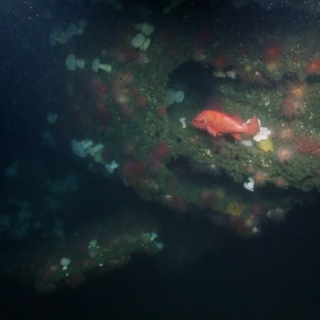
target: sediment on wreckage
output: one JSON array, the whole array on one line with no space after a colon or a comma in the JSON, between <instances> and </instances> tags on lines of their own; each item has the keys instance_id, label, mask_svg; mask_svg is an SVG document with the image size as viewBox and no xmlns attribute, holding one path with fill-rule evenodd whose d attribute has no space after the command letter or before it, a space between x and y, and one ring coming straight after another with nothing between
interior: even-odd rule
<instances>
[{"instance_id":1,"label":"sediment on wreckage","mask_svg":"<svg viewBox=\"0 0 320 320\"><path fill-rule=\"evenodd\" d=\"M145 52L147 62L139 62L137 57L125 63L113 61L113 75L100 74L96 76L111 88L105 99L113 117L107 126L96 126L97 119L91 115L89 108L81 110L92 123L91 136L102 142L121 166L115 174L136 190L142 198L158 202L178 211L203 213L208 210L231 215L228 206L233 203L242 204L244 209L235 217L247 219L252 207L258 203L264 212L277 207L287 210L292 204L310 199L320 186L319 148L320 144L320 116L317 111L320 83L316 68L316 43L311 36L300 36L298 29L290 34L265 36L264 42L235 41L227 35L228 31L217 33L214 39L204 46L195 42L200 31L181 21L156 31L152 36L151 44ZM240 116L245 122L256 114L262 126L271 129L269 150L262 148L253 140L251 146L245 146L228 135L216 138L193 127L190 121L205 108L215 108L227 114ZM122 76L129 73L133 79L124 85L128 100L124 104L112 95L112 89ZM166 105L166 95L169 89L184 91L183 102ZM287 117L281 111L284 100L288 107L297 108ZM254 191L248 191L244 186L251 177L255 182ZM156 150L160 147L167 150L167 155L161 157ZM285 147L293 149L292 156L283 158L288 152ZM185 119L186 129L181 126L181 119ZM310 149L302 148L306 140ZM75 84L75 93L80 88ZM130 37L136 32L131 30ZM136 55L140 53L130 49Z\"/></svg>"}]
</instances>

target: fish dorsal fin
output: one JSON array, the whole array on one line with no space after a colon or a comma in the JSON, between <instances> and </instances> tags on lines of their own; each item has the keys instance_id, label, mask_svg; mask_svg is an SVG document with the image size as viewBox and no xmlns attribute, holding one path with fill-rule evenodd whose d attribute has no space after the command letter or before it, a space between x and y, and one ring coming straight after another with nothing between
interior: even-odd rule
<instances>
[{"instance_id":1,"label":"fish dorsal fin","mask_svg":"<svg viewBox=\"0 0 320 320\"><path fill-rule=\"evenodd\" d=\"M243 125L244 122L240 116L236 115L233 115L229 116L229 117L238 124L241 125Z\"/></svg>"},{"instance_id":2,"label":"fish dorsal fin","mask_svg":"<svg viewBox=\"0 0 320 320\"><path fill-rule=\"evenodd\" d=\"M211 102L207 107L207 109L216 111L221 112L223 112L224 108L224 107L223 103L219 102Z\"/></svg>"}]
</instances>

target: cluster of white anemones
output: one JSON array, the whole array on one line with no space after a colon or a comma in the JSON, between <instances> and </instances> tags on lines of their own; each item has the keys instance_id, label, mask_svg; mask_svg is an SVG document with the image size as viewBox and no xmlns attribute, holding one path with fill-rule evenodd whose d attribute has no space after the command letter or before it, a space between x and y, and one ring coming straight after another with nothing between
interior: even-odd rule
<instances>
[{"instance_id":1,"label":"cluster of white anemones","mask_svg":"<svg viewBox=\"0 0 320 320\"><path fill-rule=\"evenodd\" d=\"M139 33L137 33L131 40L131 46L135 48L144 51L149 47L150 43L150 38L148 38L154 31L154 26L146 22L142 22L144 23L138 24L136 25L136 29L141 32Z\"/></svg>"},{"instance_id":2,"label":"cluster of white anemones","mask_svg":"<svg viewBox=\"0 0 320 320\"><path fill-rule=\"evenodd\" d=\"M253 141L252 140L245 140L241 141L242 144L246 146L252 146L254 141L257 142L257 143L268 139L271 134L271 130L266 127L262 127L261 125L261 121L258 119L260 129L258 133L253 137ZM252 192L254 191L254 187L255 183L254 179L252 177L250 177L249 176L248 181L243 184L246 189ZM251 120L249 119L245 124L251 123L250 122Z\"/></svg>"},{"instance_id":3,"label":"cluster of white anemones","mask_svg":"<svg viewBox=\"0 0 320 320\"><path fill-rule=\"evenodd\" d=\"M102 154L104 147L101 143L94 145L93 141L88 139L82 141L78 141L74 139L71 142L73 152L78 156L82 158L84 158L88 155L92 157L96 163L100 163L104 164L106 169L109 174L113 174L114 170L118 168L119 164L114 160L110 163L104 163L103 157Z\"/></svg>"},{"instance_id":4,"label":"cluster of white anemones","mask_svg":"<svg viewBox=\"0 0 320 320\"><path fill-rule=\"evenodd\" d=\"M252 140L242 140L241 143L242 144L246 146L253 146L253 141L258 142L265 140L267 140L271 134L271 130L266 127L262 127L261 124L261 122L258 118L258 121L260 129L258 133L254 136L253 136ZM251 119L250 119L245 122L244 125L246 125L250 123Z\"/></svg>"},{"instance_id":5,"label":"cluster of white anemones","mask_svg":"<svg viewBox=\"0 0 320 320\"><path fill-rule=\"evenodd\" d=\"M56 27L50 35L50 45L54 47L58 44L63 44L73 37L82 35L87 24L87 22L83 19L78 22L78 25L72 24L69 25L64 31L62 27Z\"/></svg>"}]
</instances>

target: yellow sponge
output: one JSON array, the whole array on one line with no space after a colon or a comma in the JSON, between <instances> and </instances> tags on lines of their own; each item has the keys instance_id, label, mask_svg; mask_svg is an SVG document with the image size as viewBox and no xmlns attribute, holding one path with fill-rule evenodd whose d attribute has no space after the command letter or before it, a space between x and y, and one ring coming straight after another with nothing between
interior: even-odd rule
<instances>
[{"instance_id":1,"label":"yellow sponge","mask_svg":"<svg viewBox=\"0 0 320 320\"><path fill-rule=\"evenodd\" d=\"M256 143L258 144L256 144L259 149L265 152L272 151L273 149L273 143L270 137L269 136L267 140L262 140L258 142Z\"/></svg>"}]
</instances>

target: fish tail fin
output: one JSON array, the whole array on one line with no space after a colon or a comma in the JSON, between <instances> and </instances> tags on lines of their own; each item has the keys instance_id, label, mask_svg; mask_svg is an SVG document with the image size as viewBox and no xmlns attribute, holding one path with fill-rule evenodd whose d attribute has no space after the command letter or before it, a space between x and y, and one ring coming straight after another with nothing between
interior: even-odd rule
<instances>
[{"instance_id":1,"label":"fish tail fin","mask_svg":"<svg viewBox=\"0 0 320 320\"><path fill-rule=\"evenodd\" d=\"M258 120L258 119L255 114L250 121L250 122L246 127L247 129L246 134L250 135L251 136L256 135L260 130L260 126Z\"/></svg>"}]
</instances>

